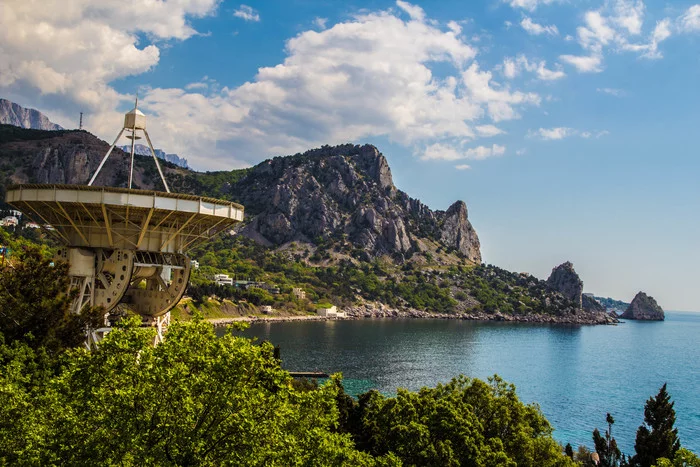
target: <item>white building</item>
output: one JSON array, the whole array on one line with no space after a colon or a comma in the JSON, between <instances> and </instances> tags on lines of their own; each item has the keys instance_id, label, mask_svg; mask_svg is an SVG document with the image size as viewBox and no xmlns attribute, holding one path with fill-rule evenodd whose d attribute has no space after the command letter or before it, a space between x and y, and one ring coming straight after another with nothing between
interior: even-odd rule
<instances>
[{"instance_id":1,"label":"white building","mask_svg":"<svg viewBox=\"0 0 700 467\"><path fill-rule=\"evenodd\" d=\"M317 308L317 315L322 317L333 318L342 318L346 317L345 312L338 311L336 306L332 305L331 307L327 308Z\"/></svg>"},{"instance_id":2,"label":"white building","mask_svg":"<svg viewBox=\"0 0 700 467\"><path fill-rule=\"evenodd\" d=\"M292 295L296 297L297 299L301 299L302 300L306 298L306 292L300 288L293 288L292 291Z\"/></svg>"},{"instance_id":3,"label":"white building","mask_svg":"<svg viewBox=\"0 0 700 467\"><path fill-rule=\"evenodd\" d=\"M225 274L218 274L214 275L214 282L218 285L233 285L233 280L229 275Z\"/></svg>"},{"instance_id":4,"label":"white building","mask_svg":"<svg viewBox=\"0 0 700 467\"><path fill-rule=\"evenodd\" d=\"M200 265L198 261L196 260L191 260L191 267L194 269L199 269Z\"/></svg>"},{"instance_id":5,"label":"white building","mask_svg":"<svg viewBox=\"0 0 700 467\"><path fill-rule=\"evenodd\" d=\"M272 306L266 305L264 305L260 307L261 312L264 314L268 314L272 312Z\"/></svg>"},{"instance_id":6,"label":"white building","mask_svg":"<svg viewBox=\"0 0 700 467\"><path fill-rule=\"evenodd\" d=\"M0 220L0 226L17 226L18 224L18 218L14 216L8 216Z\"/></svg>"}]
</instances>

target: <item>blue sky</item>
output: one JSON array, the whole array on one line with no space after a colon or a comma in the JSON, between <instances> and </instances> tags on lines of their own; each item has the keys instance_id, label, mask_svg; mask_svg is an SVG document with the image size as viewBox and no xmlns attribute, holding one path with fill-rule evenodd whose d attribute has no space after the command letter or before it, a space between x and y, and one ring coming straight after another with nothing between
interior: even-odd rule
<instances>
[{"instance_id":1,"label":"blue sky","mask_svg":"<svg viewBox=\"0 0 700 467\"><path fill-rule=\"evenodd\" d=\"M546 278L553 266L571 259L589 291L629 301L639 289L652 294L665 309L700 310L699 286L700 242L699 133L700 123L700 4L689 2L539 0L322 2L314 0L239 2L206 0L123 3L115 0L57 2L11 1L0 6L0 95L26 106L38 108L66 127L76 127L78 112L85 112L86 129L111 142L137 91L156 146L185 157L200 171L244 167L269 157L293 153L324 144L373 143L388 157L397 186L435 209L446 209L455 199L464 199L482 242L485 262Z\"/></svg>"}]
</instances>

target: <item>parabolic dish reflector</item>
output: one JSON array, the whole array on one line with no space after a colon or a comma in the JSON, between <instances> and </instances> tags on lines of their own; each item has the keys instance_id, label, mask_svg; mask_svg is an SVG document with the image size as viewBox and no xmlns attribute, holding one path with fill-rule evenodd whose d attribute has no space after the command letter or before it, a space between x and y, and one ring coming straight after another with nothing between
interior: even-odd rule
<instances>
[{"instance_id":1,"label":"parabolic dish reflector","mask_svg":"<svg viewBox=\"0 0 700 467\"><path fill-rule=\"evenodd\" d=\"M243 219L244 207L232 202L211 198L192 195L123 188L51 184L23 184L9 187L6 194L6 202L32 217L36 222L52 226L54 235L66 246L134 250L175 253L184 253L199 242L208 239Z\"/></svg>"}]
</instances>

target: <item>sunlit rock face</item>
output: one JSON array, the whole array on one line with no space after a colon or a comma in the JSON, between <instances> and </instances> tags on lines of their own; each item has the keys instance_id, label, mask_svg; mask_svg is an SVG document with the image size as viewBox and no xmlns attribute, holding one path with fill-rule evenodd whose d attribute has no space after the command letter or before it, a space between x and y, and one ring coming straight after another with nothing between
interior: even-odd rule
<instances>
[{"instance_id":1,"label":"sunlit rock face","mask_svg":"<svg viewBox=\"0 0 700 467\"><path fill-rule=\"evenodd\" d=\"M658 304L653 297L647 295L643 292L639 292L635 297L621 317L622 319L645 320L665 320L665 315L663 309Z\"/></svg>"}]
</instances>

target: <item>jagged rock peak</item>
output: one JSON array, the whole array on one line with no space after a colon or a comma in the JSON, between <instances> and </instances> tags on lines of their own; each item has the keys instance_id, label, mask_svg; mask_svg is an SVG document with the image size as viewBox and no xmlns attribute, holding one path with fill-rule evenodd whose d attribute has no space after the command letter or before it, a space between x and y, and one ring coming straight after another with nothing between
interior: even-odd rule
<instances>
[{"instance_id":1,"label":"jagged rock peak","mask_svg":"<svg viewBox=\"0 0 700 467\"><path fill-rule=\"evenodd\" d=\"M466 204L461 200L452 204L444 214L445 218L440 233L440 240L447 245L456 249L465 255L468 259L477 263L481 263L480 244L478 237L476 233L468 219L468 213Z\"/></svg>"},{"instance_id":2,"label":"jagged rock peak","mask_svg":"<svg viewBox=\"0 0 700 467\"><path fill-rule=\"evenodd\" d=\"M665 315L663 309L658 304L653 297L647 295L643 292L640 291L635 297L621 317L622 319L643 320L665 320Z\"/></svg>"},{"instance_id":3,"label":"jagged rock peak","mask_svg":"<svg viewBox=\"0 0 700 467\"><path fill-rule=\"evenodd\" d=\"M575 271L572 263L568 261L556 267L555 267L547 280L547 284L553 289L561 293L567 298L574 302L579 309L583 307L582 299L583 287L583 282Z\"/></svg>"},{"instance_id":4,"label":"jagged rock peak","mask_svg":"<svg viewBox=\"0 0 700 467\"><path fill-rule=\"evenodd\" d=\"M0 123L4 124L8 124L28 129L53 130L60 130L64 128L51 122L47 116L36 110L25 108L8 100L0 98Z\"/></svg>"},{"instance_id":5,"label":"jagged rock peak","mask_svg":"<svg viewBox=\"0 0 700 467\"><path fill-rule=\"evenodd\" d=\"M384 189L388 188L394 190L394 186L390 168L385 156L372 144L356 145L349 143L335 146L325 145L319 148L309 150L303 153L298 153L292 156L279 156L255 166L254 170L269 171L277 175L291 167L297 167L308 162L318 163L325 159L333 159L339 157L347 157L353 164L358 172L366 175Z\"/></svg>"}]
</instances>

